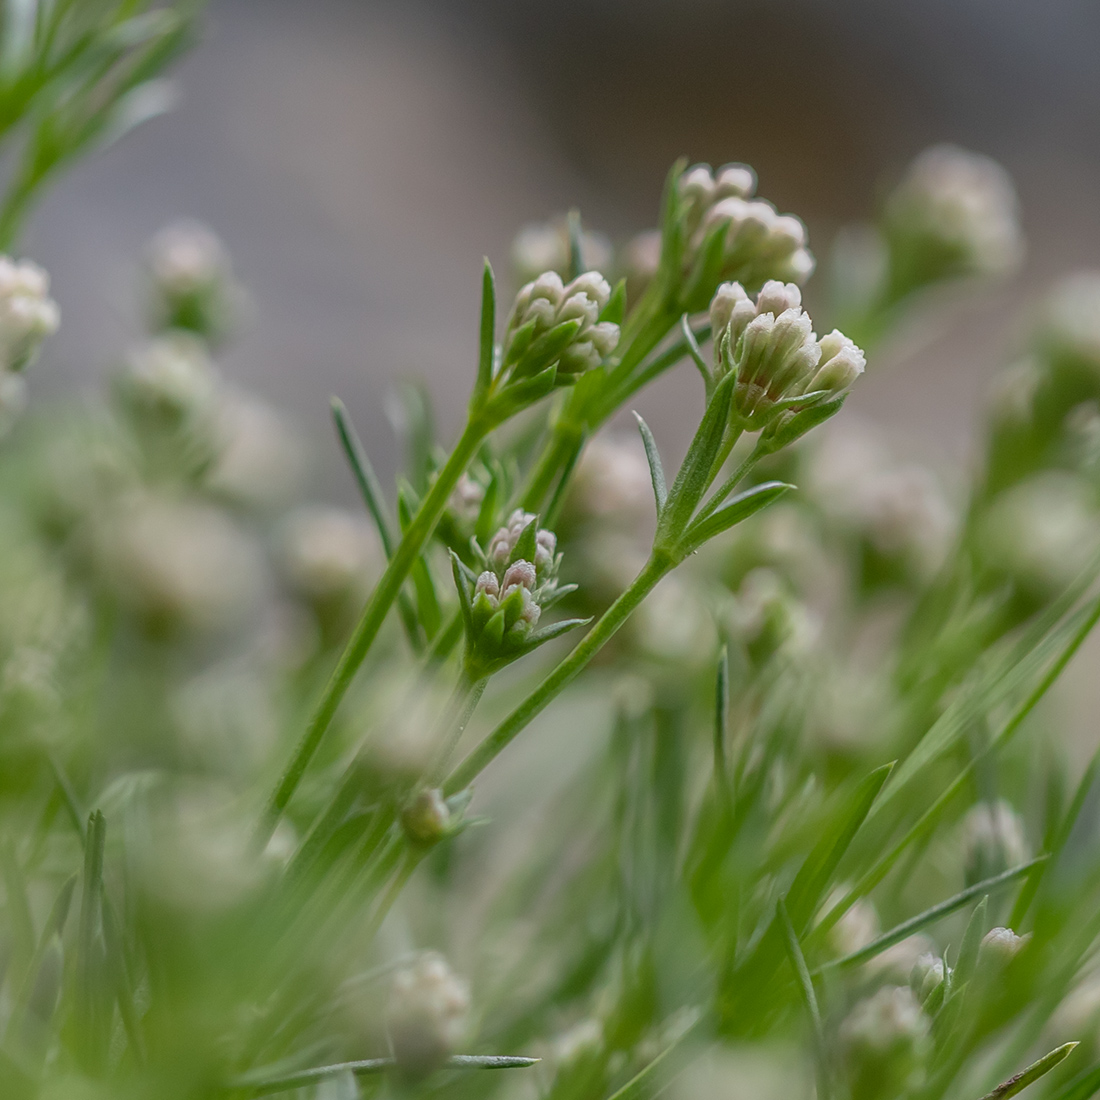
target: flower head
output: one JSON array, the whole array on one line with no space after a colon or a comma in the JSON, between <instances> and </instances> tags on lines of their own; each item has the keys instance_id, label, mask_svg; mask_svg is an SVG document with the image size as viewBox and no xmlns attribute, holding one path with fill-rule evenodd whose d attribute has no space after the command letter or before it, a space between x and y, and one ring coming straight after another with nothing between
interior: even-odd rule
<instances>
[{"instance_id":1,"label":"flower head","mask_svg":"<svg viewBox=\"0 0 1100 1100\"><path fill-rule=\"evenodd\" d=\"M987 157L950 145L936 145L918 156L885 207L885 230L890 249L894 297L941 279L970 275L998 276L1012 271L1022 258L1023 246L1015 190L1010 177L998 163Z\"/></svg>"},{"instance_id":2,"label":"flower head","mask_svg":"<svg viewBox=\"0 0 1100 1100\"><path fill-rule=\"evenodd\" d=\"M718 376L736 372L733 401L735 411L748 427L763 427L800 395L817 394L807 404L833 399L846 392L864 370L865 360L861 349L836 329L820 340L812 329L811 317L801 308L801 292L795 283L765 282L754 303L739 282L720 285L710 306Z\"/></svg>"},{"instance_id":3,"label":"flower head","mask_svg":"<svg viewBox=\"0 0 1100 1100\"><path fill-rule=\"evenodd\" d=\"M590 271L565 284L557 271L547 271L521 289L517 295L505 336L502 365L516 374L535 374L556 362L558 371L561 375L576 375L596 366L614 350L619 338L619 325L599 319L611 297L611 288L606 279L596 271Z\"/></svg>"}]
</instances>

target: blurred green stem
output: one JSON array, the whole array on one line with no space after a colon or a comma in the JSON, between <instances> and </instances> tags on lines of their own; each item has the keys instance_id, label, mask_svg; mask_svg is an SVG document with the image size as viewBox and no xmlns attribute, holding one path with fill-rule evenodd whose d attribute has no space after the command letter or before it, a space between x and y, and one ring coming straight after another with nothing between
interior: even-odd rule
<instances>
[{"instance_id":1,"label":"blurred green stem","mask_svg":"<svg viewBox=\"0 0 1100 1100\"><path fill-rule=\"evenodd\" d=\"M468 786L484 769L587 665L618 630L637 606L676 563L676 559L666 552L660 554L655 551L638 575L564 661L560 663L532 693L501 722L454 771L444 786L444 793L452 794Z\"/></svg>"},{"instance_id":2,"label":"blurred green stem","mask_svg":"<svg viewBox=\"0 0 1100 1100\"><path fill-rule=\"evenodd\" d=\"M389 611L443 512L452 491L493 426L489 418L474 416L470 420L458 442L411 522L365 608L361 618L328 683L304 735L300 741L268 804L257 838L260 845L266 843L294 793L382 626Z\"/></svg>"}]
</instances>

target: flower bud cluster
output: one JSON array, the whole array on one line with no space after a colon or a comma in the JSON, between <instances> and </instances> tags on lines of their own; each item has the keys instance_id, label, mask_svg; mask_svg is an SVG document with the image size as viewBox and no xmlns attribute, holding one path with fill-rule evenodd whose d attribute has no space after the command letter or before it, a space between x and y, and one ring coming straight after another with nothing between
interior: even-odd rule
<instances>
[{"instance_id":1,"label":"flower bud cluster","mask_svg":"<svg viewBox=\"0 0 1100 1100\"><path fill-rule=\"evenodd\" d=\"M461 1041L466 1029L470 1006L470 995L467 983L454 974L444 957L436 952L426 952L411 965L398 971L393 978L387 1012L387 1029L394 1057L402 1070L420 1076L438 1068Z\"/></svg>"},{"instance_id":2,"label":"flower bud cluster","mask_svg":"<svg viewBox=\"0 0 1100 1100\"><path fill-rule=\"evenodd\" d=\"M751 285L758 285L767 279L802 282L813 272L815 260L808 250L805 226L796 216L779 214L769 201L752 197L756 184L755 172L746 165L730 164L713 171L706 165L696 165L680 176L679 189L684 206L684 221L688 260L692 262L715 231L722 235L720 279L736 277Z\"/></svg>"},{"instance_id":3,"label":"flower bud cluster","mask_svg":"<svg viewBox=\"0 0 1100 1100\"><path fill-rule=\"evenodd\" d=\"M720 378L730 371L736 372L733 401L735 412L751 430L766 425L782 408L797 404L798 396L816 394L807 404L833 399L846 392L864 370L865 362L863 352L837 329L819 339L813 330L810 317L801 307L801 292L794 283L766 282L754 302L739 282L722 284L712 300L710 312L715 349L716 372Z\"/></svg>"},{"instance_id":4,"label":"flower bud cluster","mask_svg":"<svg viewBox=\"0 0 1100 1100\"><path fill-rule=\"evenodd\" d=\"M502 366L518 375L535 374L556 362L559 375L577 375L596 366L614 350L619 340L619 325L598 319L611 299L611 289L606 279L596 271L588 271L565 285L556 271L547 271L521 289L517 295L505 337Z\"/></svg>"},{"instance_id":5,"label":"flower bud cluster","mask_svg":"<svg viewBox=\"0 0 1100 1100\"><path fill-rule=\"evenodd\" d=\"M462 567L457 577L458 583L465 586L464 605L467 611L467 659L480 675L527 652L539 640L532 636L544 610L569 590L559 587L556 580L562 556L556 551L556 536L550 531L537 528L537 517L517 509L490 540L486 551L478 550L484 567L478 575Z\"/></svg>"},{"instance_id":6,"label":"flower bud cluster","mask_svg":"<svg viewBox=\"0 0 1100 1100\"><path fill-rule=\"evenodd\" d=\"M168 224L156 234L149 247L146 263L150 284L151 321L156 330L179 329L193 332L212 343L224 335L229 325L239 291L232 274L228 254L220 239L202 223L184 220Z\"/></svg>"},{"instance_id":7,"label":"flower bud cluster","mask_svg":"<svg viewBox=\"0 0 1100 1100\"><path fill-rule=\"evenodd\" d=\"M998 276L1012 271L1022 258L1023 242L1014 187L1006 171L992 159L951 145L937 145L919 155L888 202L885 212L885 229L890 248L895 297L938 279L969 275Z\"/></svg>"},{"instance_id":8,"label":"flower bud cluster","mask_svg":"<svg viewBox=\"0 0 1100 1100\"><path fill-rule=\"evenodd\" d=\"M6 256L0 256L0 370L15 372L22 370L33 358L45 338L57 330L59 323L59 306L49 297L49 279L46 271L29 261L15 261Z\"/></svg>"}]
</instances>

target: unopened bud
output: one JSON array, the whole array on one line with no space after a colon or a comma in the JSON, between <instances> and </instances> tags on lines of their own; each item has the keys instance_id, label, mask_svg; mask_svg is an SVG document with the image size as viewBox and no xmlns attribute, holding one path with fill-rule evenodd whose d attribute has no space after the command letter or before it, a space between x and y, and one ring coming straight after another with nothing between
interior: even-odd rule
<instances>
[{"instance_id":1,"label":"unopened bud","mask_svg":"<svg viewBox=\"0 0 1100 1100\"><path fill-rule=\"evenodd\" d=\"M470 1006L470 996L467 984L455 975L442 955L427 951L410 966L399 970L393 978L387 1014L387 1028L394 1057L402 1071L415 1076L424 1075L439 1067L453 1051L464 1035Z\"/></svg>"},{"instance_id":2,"label":"unopened bud","mask_svg":"<svg viewBox=\"0 0 1100 1100\"><path fill-rule=\"evenodd\" d=\"M911 988L922 1006L926 1004L935 991L943 984L947 970L944 960L938 956L929 952L923 954L919 957L912 970L909 979Z\"/></svg>"},{"instance_id":3,"label":"unopened bud","mask_svg":"<svg viewBox=\"0 0 1100 1100\"><path fill-rule=\"evenodd\" d=\"M449 833L452 823L452 815L441 791L437 789L427 789L421 791L402 812L401 821L407 836L415 842L422 844L435 844Z\"/></svg>"},{"instance_id":4,"label":"unopened bud","mask_svg":"<svg viewBox=\"0 0 1100 1100\"><path fill-rule=\"evenodd\" d=\"M1014 959L1026 945L1031 937L1029 933L1021 937L1007 927L994 927L982 939L979 950L979 963L991 966L1002 966Z\"/></svg>"}]
</instances>

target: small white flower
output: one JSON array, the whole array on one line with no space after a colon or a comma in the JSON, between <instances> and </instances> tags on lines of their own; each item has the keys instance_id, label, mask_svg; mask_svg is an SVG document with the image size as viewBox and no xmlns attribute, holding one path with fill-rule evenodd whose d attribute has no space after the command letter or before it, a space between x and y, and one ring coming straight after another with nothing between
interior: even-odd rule
<instances>
[{"instance_id":1,"label":"small white flower","mask_svg":"<svg viewBox=\"0 0 1100 1100\"><path fill-rule=\"evenodd\" d=\"M364 594L379 563L379 550L369 524L360 516L338 508L309 507L299 510L286 521L282 536L282 560L285 573L292 586L309 599L322 601Z\"/></svg>"}]
</instances>

